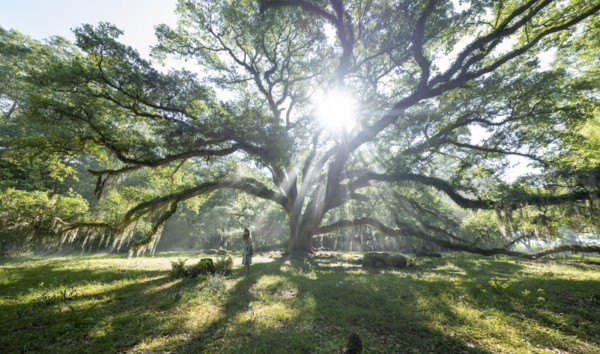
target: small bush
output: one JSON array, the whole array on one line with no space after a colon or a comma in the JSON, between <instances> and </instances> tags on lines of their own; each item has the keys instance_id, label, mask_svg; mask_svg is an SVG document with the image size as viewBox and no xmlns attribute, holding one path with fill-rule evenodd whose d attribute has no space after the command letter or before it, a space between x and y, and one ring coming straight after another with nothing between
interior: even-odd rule
<instances>
[{"instance_id":1,"label":"small bush","mask_svg":"<svg viewBox=\"0 0 600 354\"><path fill-rule=\"evenodd\" d=\"M172 268L170 274L171 277L176 278L183 278L189 275L189 273L185 266L187 259L179 259L176 261L171 261L171 264Z\"/></svg>"},{"instance_id":2,"label":"small bush","mask_svg":"<svg viewBox=\"0 0 600 354\"><path fill-rule=\"evenodd\" d=\"M215 271L215 266L212 259L210 258L206 258L202 259L195 265L189 269L189 274L192 278L198 275L205 275L209 274L214 275L216 270Z\"/></svg>"},{"instance_id":3,"label":"small bush","mask_svg":"<svg viewBox=\"0 0 600 354\"><path fill-rule=\"evenodd\" d=\"M219 258L215 264L215 267L216 273L224 275L229 275L232 273L233 265L233 257L229 256L221 256L223 257L219 257Z\"/></svg>"},{"instance_id":4,"label":"small bush","mask_svg":"<svg viewBox=\"0 0 600 354\"><path fill-rule=\"evenodd\" d=\"M390 255L389 253L377 252L371 252L369 253L365 253L362 265L365 267L388 268L403 268L407 267L408 262L407 258L401 255Z\"/></svg>"},{"instance_id":5,"label":"small bush","mask_svg":"<svg viewBox=\"0 0 600 354\"><path fill-rule=\"evenodd\" d=\"M179 259L176 261L171 261L172 268L170 274L171 277L176 278L184 278L189 277L193 278L199 276L209 276L217 274L217 273L224 276L232 274L233 264L233 258L230 256L221 256L215 264L211 258L203 258L196 264L192 266L186 267L185 262L186 264L187 259Z\"/></svg>"}]
</instances>

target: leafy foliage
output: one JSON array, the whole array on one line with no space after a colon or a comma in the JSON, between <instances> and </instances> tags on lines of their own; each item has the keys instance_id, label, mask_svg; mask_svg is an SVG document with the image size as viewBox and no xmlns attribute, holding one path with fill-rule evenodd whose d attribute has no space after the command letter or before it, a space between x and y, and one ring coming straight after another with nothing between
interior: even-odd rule
<instances>
[{"instance_id":1,"label":"leafy foliage","mask_svg":"<svg viewBox=\"0 0 600 354\"><path fill-rule=\"evenodd\" d=\"M0 221L4 227L0 235L0 253L3 254L26 250L33 245L38 245L48 243L52 245L56 244L54 237L59 229L72 222L85 219L89 209L88 202L76 194L66 196L57 194L52 196L49 192L37 191L24 191L10 188L0 192Z\"/></svg>"},{"instance_id":2,"label":"leafy foliage","mask_svg":"<svg viewBox=\"0 0 600 354\"><path fill-rule=\"evenodd\" d=\"M218 274L225 275L231 275L233 268L233 263L234 261L232 256L222 256L214 263L216 273Z\"/></svg>"},{"instance_id":3,"label":"leafy foliage","mask_svg":"<svg viewBox=\"0 0 600 354\"><path fill-rule=\"evenodd\" d=\"M201 214L221 201L243 210L246 196L217 195L224 190L241 192L270 204L260 205L266 217L251 219L253 229L278 219L278 230L285 214L289 253L314 252L313 237L352 227L370 228L420 249L426 245L471 251L500 245L504 251L530 236L555 238L563 226L579 232L597 232L598 161L597 156L598 64L598 1L470 1L468 7L450 1L242 1L179 0L177 27L157 26L156 60L178 57L198 64L196 70L161 70L117 39L123 33L111 24L85 25L75 30L75 44L57 37L41 43L14 31L0 30L2 131L9 132L0 145L20 152L2 152L2 163L14 164L23 157L54 156L31 170L72 173L73 160L92 157L99 165L89 170L97 178L95 193L101 200L94 207L95 224L114 228L109 238L116 249L127 245L132 253L154 250L168 221L185 205ZM314 106L318 96L341 90L356 98L358 121L352 131L325 131ZM506 178L514 158L524 159L539 171L513 181ZM540 56L554 51L558 59L550 67L541 66ZM494 213L498 228L487 224L479 210ZM225 234L215 223L203 222L210 230L204 235ZM24 169L10 164L10 179L15 179Z\"/></svg>"},{"instance_id":4,"label":"leafy foliage","mask_svg":"<svg viewBox=\"0 0 600 354\"><path fill-rule=\"evenodd\" d=\"M188 259L179 259L176 261L171 261L171 267L170 276L174 278L184 278L189 277L194 278L198 276L206 277L219 275L222 276L231 275L233 267L233 257L229 256L222 256L215 262L210 258L204 258L194 265L187 267L185 264Z\"/></svg>"},{"instance_id":5,"label":"leafy foliage","mask_svg":"<svg viewBox=\"0 0 600 354\"><path fill-rule=\"evenodd\" d=\"M179 259L176 261L171 261L171 269L170 276L174 278L183 278L187 276L188 272L185 266L187 259Z\"/></svg>"}]
</instances>

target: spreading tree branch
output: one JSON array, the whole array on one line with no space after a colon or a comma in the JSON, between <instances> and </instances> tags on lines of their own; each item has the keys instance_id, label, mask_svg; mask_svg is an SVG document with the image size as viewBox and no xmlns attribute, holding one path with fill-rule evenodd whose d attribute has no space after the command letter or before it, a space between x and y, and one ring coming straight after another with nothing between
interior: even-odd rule
<instances>
[{"instance_id":1,"label":"spreading tree branch","mask_svg":"<svg viewBox=\"0 0 600 354\"><path fill-rule=\"evenodd\" d=\"M477 61L481 61L491 52L491 48L529 23L533 17L552 1L547 0L535 6L538 0L531 0L522 6L514 10L496 30L485 36L477 39L469 45L464 50L450 67L447 72L432 79L426 87L422 86L398 102L385 114L378 120L364 128L345 144L344 149L349 153L375 138L378 134L403 115L406 109L413 106L419 102L426 99L439 96L472 80L494 71L507 62L520 56L536 45L543 39L552 34L569 29L600 11L600 4L593 6L567 21L544 30L526 44L508 53L487 66L475 71L468 70ZM487 46L489 47L485 54L477 54L474 59L465 63L465 59L476 50L482 50ZM336 154L337 148L333 148L322 158L327 160ZM510 23L531 8L531 10L519 20L509 27ZM426 68L427 64L422 57L421 61L422 69ZM462 72L452 79L459 70Z\"/></svg>"},{"instance_id":2,"label":"spreading tree branch","mask_svg":"<svg viewBox=\"0 0 600 354\"><path fill-rule=\"evenodd\" d=\"M271 200L285 208L286 202L286 198L280 194L271 190L255 179L247 178L242 179L217 182L207 182L194 187L179 192L156 198L152 200L141 203L127 212L120 226L121 232L128 228L128 227L141 218L159 209L174 205L186 200L221 189L236 189L263 199Z\"/></svg>"},{"instance_id":3,"label":"spreading tree branch","mask_svg":"<svg viewBox=\"0 0 600 354\"><path fill-rule=\"evenodd\" d=\"M418 92L423 91L426 87L429 79L431 62L424 56L423 49L424 34L426 22L433 12L438 1L439 0L429 0L425 9L419 17L416 24L413 34L412 42L413 48L413 55L421 70L421 75L417 89Z\"/></svg>"},{"instance_id":4,"label":"spreading tree branch","mask_svg":"<svg viewBox=\"0 0 600 354\"><path fill-rule=\"evenodd\" d=\"M470 209L492 209L499 204L516 208L524 204L542 206L558 205L568 202L587 200L591 198L591 192L588 190L581 190L559 195L539 195L524 193L521 194L518 201L505 200L471 199L463 196L458 192L458 188L450 183L440 178L432 177L411 173L402 173L380 174L372 172L367 172L352 183L358 186L365 185L367 181L379 181L400 183L404 181L410 181L433 187L438 190L443 192L455 202L462 207Z\"/></svg>"},{"instance_id":5,"label":"spreading tree branch","mask_svg":"<svg viewBox=\"0 0 600 354\"><path fill-rule=\"evenodd\" d=\"M265 11L271 8L284 7L299 7L316 16L324 19L336 28L338 37L342 47L342 52L335 76L335 83L343 87L343 81L351 67L352 57L355 44L355 37L352 25L352 18L348 12L344 9L342 0L329 0L335 13L335 15L305 0L276 0L272 1L264 0L260 2L260 10Z\"/></svg>"},{"instance_id":6,"label":"spreading tree branch","mask_svg":"<svg viewBox=\"0 0 600 354\"><path fill-rule=\"evenodd\" d=\"M504 248L493 248L489 249L450 241L435 237L421 231L406 223L402 224L397 224L399 228L395 229L387 226L378 220L371 218L360 218L355 220L342 220L332 224L320 227L313 232L313 236L329 233L342 228L361 226L369 226L389 236L398 237L405 237L410 236L419 238L436 244L446 249L454 251L461 251L489 256L496 255L505 255L529 259L533 259L556 253L565 252L577 252L600 253L600 246L592 246L564 245L531 254L515 251Z\"/></svg>"},{"instance_id":7,"label":"spreading tree branch","mask_svg":"<svg viewBox=\"0 0 600 354\"><path fill-rule=\"evenodd\" d=\"M119 150L114 147L111 150L115 152L120 161L131 164L132 165L117 169L110 169L97 171L93 170L87 170L98 178L95 191L97 198L102 195L106 182L119 176L125 173L137 170L146 167L152 168L166 165L176 161L181 161L196 157L225 156L241 150L251 153L257 153L260 149L246 143L236 143L229 147L219 150L210 150L206 149L192 150L179 154L171 155L160 159L148 160L128 158L122 154Z\"/></svg>"}]
</instances>

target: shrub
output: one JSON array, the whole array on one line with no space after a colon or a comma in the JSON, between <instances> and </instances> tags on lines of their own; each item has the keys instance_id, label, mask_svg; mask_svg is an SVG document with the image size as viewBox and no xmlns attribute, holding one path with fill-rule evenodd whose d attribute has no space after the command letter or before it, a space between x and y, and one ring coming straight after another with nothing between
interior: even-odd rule
<instances>
[{"instance_id":1,"label":"shrub","mask_svg":"<svg viewBox=\"0 0 600 354\"><path fill-rule=\"evenodd\" d=\"M391 268L405 268L408 262L405 256L399 255L391 255L388 253L373 252L364 254L363 267Z\"/></svg>"},{"instance_id":2,"label":"shrub","mask_svg":"<svg viewBox=\"0 0 600 354\"><path fill-rule=\"evenodd\" d=\"M172 266L170 274L171 277L178 278L183 278L189 275L189 273L185 266L187 259L179 259L176 261L171 261L171 266Z\"/></svg>"},{"instance_id":3,"label":"shrub","mask_svg":"<svg viewBox=\"0 0 600 354\"><path fill-rule=\"evenodd\" d=\"M195 265L189 269L189 274L192 278L198 275L204 275L209 274L214 275L216 271L215 266L212 259L210 258L206 258L202 259Z\"/></svg>"},{"instance_id":4,"label":"shrub","mask_svg":"<svg viewBox=\"0 0 600 354\"><path fill-rule=\"evenodd\" d=\"M222 276L229 275L232 273L233 265L233 258L230 256L221 256L215 264L211 258L204 258L194 265L187 268L185 264L188 259L179 259L176 261L171 261L172 268L171 269L170 276L174 278L182 278L189 277L206 276L218 274Z\"/></svg>"},{"instance_id":5,"label":"shrub","mask_svg":"<svg viewBox=\"0 0 600 354\"><path fill-rule=\"evenodd\" d=\"M219 258L215 264L215 267L216 273L224 275L229 275L232 273L233 265L233 257L229 256L221 256L223 257L219 257Z\"/></svg>"}]
</instances>

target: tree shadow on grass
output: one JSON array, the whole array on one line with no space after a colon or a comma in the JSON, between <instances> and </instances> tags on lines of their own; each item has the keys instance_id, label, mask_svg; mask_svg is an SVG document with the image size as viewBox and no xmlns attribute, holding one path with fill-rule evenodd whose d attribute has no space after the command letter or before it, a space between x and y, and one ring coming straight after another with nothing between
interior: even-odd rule
<instances>
[{"instance_id":1,"label":"tree shadow on grass","mask_svg":"<svg viewBox=\"0 0 600 354\"><path fill-rule=\"evenodd\" d=\"M179 325L176 318L163 318L162 314L177 306L183 293L188 292L196 286L197 282L174 281L163 271L136 269L74 269L62 268L62 260L20 269L18 278L0 294L0 352L6 353L29 352L60 353L105 352L122 352L151 336L175 332Z\"/></svg>"},{"instance_id":2,"label":"tree shadow on grass","mask_svg":"<svg viewBox=\"0 0 600 354\"><path fill-rule=\"evenodd\" d=\"M490 339L495 337L497 342L506 343L507 348L514 344L516 348L526 342L529 349L574 352L596 352L600 345L600 282L592 280L577 280L568 278L568 272L561 275L548 271L537 276L532 270L547 262L529 261L502 256L500 257L458 257L440 261L429 262L427 273L447 277L447 281L438 282L440 286L421 287L419 298L429 298L430 307L446 317L443 322L449 327L470 321L472 328L493 326L498 330L489 332ZM556 262L562 266L570 267L575 270L592 272L600 270L596 263L584 260L580 262Z\"/></svg>"},{"instance_id":3,"label":"tree shadow on grass","mask_svg":"<svg viewBox=\"0 0 600 354\"><path fill-rule=\"evenodd\" d=\"M173 280L163 271L136 269L70 269L62 263L42 263L20 269L21 274L11 281L12 290L2 289L0 301L0 352L33 352L64 353L87 352L268 353L275 352L298 353L342 353L350 333L359 333L365 345L365 352L388 353L434 352L439 353L490 352L474 338L455 329L473 319L460 312L455 305L472 308L482 314L502 312L511 330L522 336L532 332L526 327L534 321L563 336L539 333L530 342L585 335L597 336L599 327L592 320L599 315L590 309L590 301L596 301L597 282L562 279L539 279L523 277L524 263L502 259L458 259L424 262L411 269L396 271L366 271L337 260L278 260L253 265L249 277L240 270L226 281L231 286L223 296L208 291L208 285L198 280ZM56 284L85 289L68 300L59 299L47 304L24 291L29 284L36 286L42 277L56 290ZM508 288L489 289L485 296L479 293L490 278L499 280L516 279ZM546 304L541 304L519 294L526 288L533 292L540 288L545 289ZM585 337L580 343L584 351L598 347L598 338ZM568 351L571 343L554 346ZM26 301L19 301L18 296L30 296ZM578 321L588 328L574 327ZM566 322L567 328L556 327Z\"/></svg>"},{"instance_id":4,"label":"tree shadow on grass","mask_svg":"<svg viewBox=\"0 0 600 354\"><path fill-rule=\"evenodd\" d=\"M173 348L174 352L263 353L277 352L296 353L342 353L352 332L360 333L366 352L378 352L385 353L424 352L465 353L470 352L487 353L486 349L445 334L430 325L432 320L427 309L420 305L420 300L413 288L419 281L403 279L395 275L382 275L366 273L354 274L356 269L329 265L323 268L315 261L310 262L277 260L270 263L253 265L251 276L240 279L232 289L223 305L222 316L188 340ZM252 308L248 310L247 303L252 303Z\"/></svg>"},{"instance_id":5,"label":"tree shadow on grass","mask_svg":"<svg viewBox=\"0 0 600 354\"><path fill-rule=\"evenodd\" d=\"M70 260L60 260L51 263L34 266L24 267L12 267L10 271L19 274L15 278L11 280L11 286L0 289L0 296L18 296L26 289L34 288L45 285L66 285L72 287L76 287L93 282L100 283L105 283L119 281L127 279L135 279L141 277L155 277L161 275L166 275L164 271L136 269L122 269L102 270L94 268L74 269L69 269L63 268L63 265L68 265Z\"/></svg>"},{"instance_id":6,"label":"tree shadow on grass","mask_svg":"<svg viewBox=\"0 0 600 354\"><path fill-rule=\"evenodd\" d=\"M467 272L467 278L477 281L482 285L468 287L469 301L483 312L492 311L499 311L510 325L522 333L536 346L570 352L595 352L600 346L600 281L570 279L564 274L555 274L550 271L536 277L519 274L503 274L503 278L482 277L482 272L472 270ZM588 271L600 271L600 266L583 260L581 264L571 261L562 265ZM529 261L544 264L548 262Z\"/></svg>"},{"instance_id":7,"label":"tree shadow on grass","mask_svg":"<svg viewBox=\"0 0 600 354\"><path fill-rule=\"evenodd\" d=\"M279 260L272 263L254 266L254 274L238 282L223 305L222 317L175 348L177 352L259 353L268 352L321 353L342 353L350 333L358 332L365 343L366 352L391 353L431 352L440 353L492 352L497 344L505 350L520 348L590 352L598 349L598 310L588 308L585 314L573 304L567 315L552 289L571 289L558 292L564 302L575 296L582 302L598 301L595 290L599 288L595 281L549 280L533 278L522 284L524 277L531 277L523 261L503 257L489 258L463 258L422 262L412 269L391 272L378 270L370 272L329 259L322 261L315 259L308 262ZM535 298L524 298L521 292L524 285L532 289L547 288L547 303L540 305ZM480 293L490 279L498 282L484 294ZM480 346L482 337L492 341L489 348ZM250 301L254 303L253 310L246 310L245 305ZM277 309L288 315L276 316ZM566 320L570 327L560 327ZM478 334L478 326L482 326L482 335ZM576 328L577 321L585 329ZM502 326L495 329L495 321ZM535 322L541 326L531 328Z\"/></svg>"}]
</instances>

